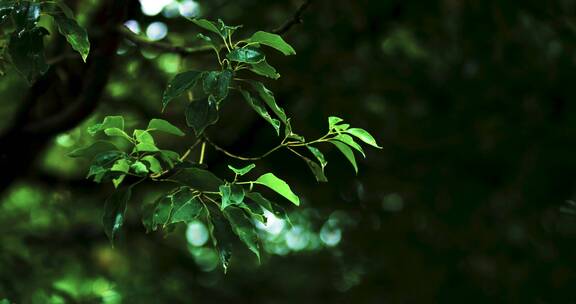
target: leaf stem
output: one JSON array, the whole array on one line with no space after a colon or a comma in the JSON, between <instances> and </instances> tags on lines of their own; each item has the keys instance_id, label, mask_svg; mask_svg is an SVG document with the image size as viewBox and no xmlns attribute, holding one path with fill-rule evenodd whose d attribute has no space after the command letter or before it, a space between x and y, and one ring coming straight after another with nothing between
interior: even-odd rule
<instances>
[{"instance_id":1,"label":"leaf stem","mask_svg":"<svg viewBox=\"0 0 576 304\"><path fill-rule=\"evenodd\" d=\"M202 164L204 159L205 153L206 142L204 140L202 143L200 156L199 160L199 164Z\"/></svg>"}]
</instances>

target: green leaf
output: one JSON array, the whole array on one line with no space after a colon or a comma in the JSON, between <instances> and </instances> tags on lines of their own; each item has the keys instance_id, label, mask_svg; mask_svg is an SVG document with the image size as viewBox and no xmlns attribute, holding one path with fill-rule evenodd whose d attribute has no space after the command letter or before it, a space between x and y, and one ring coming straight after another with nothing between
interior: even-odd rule
<instances>
[{"instance_id":1,"label":"green leaf","mask_svg":"<svg viewBox=\"0 0 576 304\"><path fill-rule=\"evenodd\" d=\"M248 91L240 90L241 93L247 103L263 118L273 126L279 136L280 133L280 121L277 120L272 118L262 102L258 99L253 97Z\"/></svg>"},{"instance_id":2,"label":"green leaf","mask_svg":"<svg viewBox=\"0 0 576 304\"><path fill-rule=\"evenodd\" d=\"M268 64L266 60L264 60L255 64L251 64L249 70L259 75L274 79L276 79L280 78L280 74L277 72L275 68Z\"/></svg>"},{"instance_id":3,"label":"green leaf","mask_svg":"<svg viewBox=\"0 0 576 304\"><path fill-rule=\"evenodd\" d=\"M246 174L256 167L256 165L254 164L250 164L240 169L238 169L230 165L228 165L228 168L233 171L236 175L242 176Z\"/></svg>"},{"instance_id":4,"label":"green leaf","mask_svg":"<svg viewBox=\"0 0 576 304\"><path fill-rule=\"evenodd\" d=\"M354 136L355 136L367 144L377 148L382 149L382 147L378 146L375 140L371 134L365 130L360 128L351 128L345 131L345 132Z\"/></svg>"},{"instance_id":5,"label":"green leaf","mask_svg":"<svg viewBox=\"0 0 576 304\"><path fill-rule=\"evenodd\" d=\"M187 187L181 187L178 191L174 193L171 197L173 207L172 216L169 223L183 222L188 223L197 218L202 213L203 207L202 203L200 202L198 198L194 196L192 190Z\"/></svg>"},{"instance_id":6,"label":"green leaf","mask_svg":"<svg viewBox=\"0 0 576 304\"><path fill-rule=\"evenodd\" d=\"M121 184L124 179L126 175L127 174L121 174L121 175L117 177L112 179L113 184L115 188L118 188L120 184Z\"/></svg>"},{"instance_id":7,"label":"green leaf","mask_svg":"<svg viewBox=\"0 0 576 304\"><path fill-rule=\"evenodd\" d=\"M126 159L122 158L115 161L115 162L110 170L110 171L114 171L119 172L128 173L130 168L130 162Z\"/></svg>"},{"instance_id":8,"label":"green leaf","mask_svg":"<svg viewBox=\"0 0 576 304\"><path fill-rule=\"evenodd\" d=\"M144 161L148 163L149 164L149 168L153 173L157 173L162 172L162 167L159 161L154 156L150 155L145 155L147 156L142 157L142 161Z\"/></svg>"},{"instance_id":9,"label":"green leaf","mask_svg":"<svg viewBox=\"0 0 576 304\"><path fill-rule=\"evenodd\" d=\"M107 136L116 137L120 137L126 139L131 142L132 142L132 138L122 130L114 127L115 128L108 128L104 130L104 132Z\"/></svg>"},{"instance_id":10,"label":"green leaf","mask_svg":"<svg viewBox=\"0 0 576 304\"><path fill-rule=\"evenodd\" d=\"M53 10L48 12L54 19L60 33L65 37L72 48L80 54L85 63L90 50L90 44L86 30L77 23L74 19L69 17L61 10Z\"/></svg>"},{"instance_id":11,"label":"green leaf","mask_svg":"<svg viewBox=\"0 0 576 304\"><path fill-rule=\"evenodd\" d=\"M327 162L322 152L318 149L314 147L307 145L308 150L314 155L319 162L322 168L323 171L324 169L324 168L327 164Z\"/></svg>"},{"instance_id":12,"label":"green leaf","mask_svg":"<svg viewBox=\"0 0 576 304\"><path fill-rule=\"evenodd\" d=\"M253 87L254 89L264 101L280 119L280 120L286 124L287 118L283 109L277 105L273 93L264 86L261 82L253 81L248 81Z\"/></svg>"},{"instance_id":13,"label":"green leaf","mask_svg":"<svg viewBox=\"0 0 576 304\"><path fill-rule=\"evenodd\" d=\"M235 184L228 184L224 185L220 185L219 190L222 198L221 205L221 210L223 210L227 207L231 205L238 205L242 203L244 198L245 194L243 187L239 185Z\"/></svg>"},{"instance_id":14,"label":"green leaf","mask_svg":"<svg viewBox=\"0 0 576 304\"><path fill-rule=\"evenodd\" d=\"M156 230L158 226L164 226L168 224L170 219L173 207L171 198L168 196L162 196L156 201L155 206L152 217L152 230Z\"/></svg>"},{"instance_id":15,"label":"green leaf","mask_svg":"<svg viewBox=\"0 0 576 304\"><path fill-rule=\"evenodd\" d=\"M303 158L310 169L314 175L317 182L328 182L327 178L324 173L323 168L315 162L307 158Z\"/></svg>"},{"instance_id":16,"label":"green leaf","mask_svg":"<svg viewBox=\"0 0 576 304\"><path fill-rule=\"evenodd\" d=\"M87 147L79 148L72 151L67 155L70 157L75 157L73 158L82 157L93 159L97 155L103 152L113 150L118 150L118 148L113 144L107 141L96 141L91 145Z\"/></svg>"},{"instance_id":17,"label":"green leaf","mask_svg":"<svg viewBox=\"0 0 576 304\"><path fill-rule=\"evenodd\" d=\"M99 123L92 126L87 129L89 130L87 130L89 134L94 135L99 132L110 128L117 128L121 130L124 130L124 118L121 116L106 116L103 121L102 123Z\"/></svg>"},{"instance_id":18,"label":"green leaf","mask_svg":"<svg viewBox=\"0 0 576 304\"><path fill-rule=\"evenodd\" d=\"M44 46L43 37L50 34L44 27L35 27L30 29L18 31L11 35L8 46L8 54L10 55L11 61L18 72L25 77L29 84L33 83L36 79L47 71L49 67L44 54Z\"/></svg>"},{"instance_id":19,"label":"green leaf","mask_svg":"<svg viewBox=\"0 0 576 304\"><path fill-rule=\"evenodd\" d=\"M160 150L160 156L163 161L168 164L169 167L172 168L174 167L175 163L179 163L180 161L180 155L177 153L173 151L169 150Z\"/></svg>"},{"instance_id":20,"label":"green leaf","mask_svg":"<svg viewBox=\"0 0 576 304\"><path fill-rule=\"evenodd\" d=\"M134 151L135 152L156 152L160 150L153 144L145 143L144 143L139 143L135 146Z\"/></svg>"},{"instance_id":21,"label":"green leaf","mask_svg":"<svg viewBox=\"0 0 576 304\"><path fill-rule=\"evenodd\" d=\"M330 116L328 119L329 124L329 128L330 130L334 129L335 126L339 123L344 121L343 119L335 116Z\"/></svg>"},{"instance_id":22,"label":"green leaf","mask_svg":"<svg viewBox=\"0 0 576 304\"><path fill-rule=\"evenodd\" d=\"M203 89L206 94L214 96L218 102L226 98L228 94L230 85L233 77L233 70L226 69L222 71L214 71L206 72L203 77Z\"/></svg>"},{"instance_id":23,"label":"green leaf","mask_svg":"<svg viewBox=\"0 0 576 304\"><path fill-rule=\"evenodd\" d=\"M176 182L183 185L188 186L199 191L204 191L215 192L219 191L219 186L224 184L224 181L219 178L209 171L203 169L195 168L187 168L179 171L173 175L166 179L170 181Z\"/></svg>"},{"instance_id":24,"label":"green leaf","mask_svg":"<svg viewBox=\"0 0 576 304\"><path fill-rule=\"evenodd\" d=\"M305 138L304 137L297 134L293 133L292 127L290 121L290 119L287 119L286 123L285 132L285 137L289 139L293 139L300 142L305 142Z\"/></svg>"},{"instance_id":25,"label":"green leaf","mask_svg":"<svg viewBox=\"0 0 576 304\"><path fill-rule=\"evenodd\" d=\"M340 150L352 165L353 166L356 173L357 174L358 173L358 169L353 151L346 145L338 141L329 141L333 144Z\"/></svg>"},{"instance_id":26,"label":"green leaf","mask_svg":"<svg viewBox=\"0 0 576 304\"><path fill-rule=\"evenodd\" d=\"M226 55L227 59L231 61L246 63L251 64L255 64L261 62L265 60L265 56L259 49L251 47L246 47L242 48L238 48L233 50Z\"/></svg>"},{"instance_id":27,"label":"green leaf","mask_svg":"<svg viewBox=\"0 0 576 304\"><path fill-rule=\"evenodd\" d=\"M233 232L230 226L224 219L218 211L211 213L205 208L207 212L206 218L206 223L215 247L218 251L221 262L225 274L227 272L232 254Z\"/></svg>"},{"instance_id":28,"label":"green leaf","mask_svg":"<svg viewBox=\"0 0 576 304\"><path fill-rule=\"evenodd\" d=\"M246 194L246 197L256 203L263 208L270 212L278 218L285 220L290 224L290 220L284 208L273 202L267 199L257 192L251 192Z\"/></svg>"},{"instance_id":29,"label":"green leaf","mask_svg":"<svg viewBox=\"0 0 576 304\"><path fill-rule=\"evenodd\" d=\"M295 50L287 43L283 39L280 35L275 34L262 31L258 31L249 38L247 42L250 43L256 43L266 45L275 49L281 52L285 55L292 55L296 54Z\"/></svg>"},{"instance_id":30,"label":"green leaf","mask_svg":"<svg viewBox=\"0 0 576 304\"><path fill-rule=\"evenodd\" d=\"M201 77L204 73L197 71L188 71L176 75L168 84L163 94L162 103L163 104L162 111L165 109L171 100L181 95L188 90L192 89L193 87Z\"/></svg>"},{"instance_id":31,"label":"green leaf","mask_svg":"<svg viewBox=\"0 0 576 304\"><path fill-rule=\"evenodd\" d=\"M242 210L234 206L230 206L222 211L224 215L229 222L234 232L239 238L248 248L251 251L256 255L260 262L260 255L259 242L258 235L251 221Z\"/></svg>"},{"instance_id":32,"label":"green leaf","mask_svg":"<svg viewBox=\"0 0 576 304\"><path fill-rule=\"evenodd\" d=\"M127 204L130 199L132 191L132 185L123 189L117 190L106 200L104 208L104 214L102 220L104 227L105 232L112 244L114 243L115 237L118 232L121 228L123 224L125 219L125 215L127 208Z\"/></svg>"},{"instance_id":33,"label":"green leaf","mask_svg":"<svg viewBox=\"0 0 576 304\"><path fill-rule=\"evenodd\" d=\"M225 38L228 38L228 36L231 36L237 29L242 27L242 25L234 26L229 26L225 24L224 23L221 19L218 19L218 23L219 29L222 34Z\"/></svg>"},{"instance_id":34,"label":"green leaf","mask_svg":"<svg viewBox=\"0 0 576 304\"><path fill-rule=\"evenodd\" d=\"M218 116L217 103L213 96L211 96L207 99L196 100L188 104L186 111L186 120L188 125L194 129L196 136L200 136L208 126L215 124L218 120Z\"/></svg>"},{"instance_id":35,"label":"green leaf","mask_svg":"<svg viewBox=\"0 0 576 304\"><path fill-rule=\"evenodd\" d=\"M250 200L245 200L237 206L242 209L252 218L264 224L266 224L267 219L264 215L264 212L262 207L256 203Z\"/></svg>"},{"instance_id":36,"label":"green leaf","mask_svg":"<svg viewBox=\"0 0 576 304\"><path fill-rule=\"evenodd\" d=\"M180 129L169 122L165 120L161 119L152 119L149 123L147 129L151 131L159 131L178 136L183 136L186 134L180 130Z\"/></svg>"},{"instance_id":37,"label":"green leaf","mask_svg":"<svg viewBox=\"0 0 576 304\"><path fill-rule=\"evenodd\" d=\"M130 166L134 173L138 175L144 175L148 173L148 169L144 163L140 161L136 161Z\"/></svg>"},{"instance_id":38,"label":"green leaf","mask_svg":"<svg viewBox=\"0 0 576 304\"><path fill-rule=\"evenodd\" d=\"M155 143L154 139L151 134L147 131L145 130L135 129L133 133L134 137L136 138L137 142L142 143L153 145L155 145Z\"/></svg>"},{"instance_id":39,"label":"green leaf","mask_svg":"<svg viewBox=\"0 0 576 304\"><path fill-rule=\"evenodd\" d=\"M190 19L194 24L204 29L212 32L217 34L221 36L226 36L220 30L219 26L212 22L205 19Z\"/></svg>"},{"instance_id":40,"label":"green leaf","mask_svg":"<svg viewBox=\"0 0 576 304\"><path fill-rule=\"evenodd\" d=\"M365 159L365 155L362 147L354 141L354 140L350 135L344 134L340 134L332 138L334 139L344 143L350 146L362 154L362 155Z\"/></svg>"},{"instance_id":41,"label":"green leaf","mask_svg":"<svg viewBox=\"0 0 576 304\"><path fill-rule=\"evenodd\" d=\"M266 186L283 196L297 206L301 203L299 199L298 196L293 193L288 184L271 173L266 173L258 178L254 183L259 184Z\"/></svg>"}]
</instances>

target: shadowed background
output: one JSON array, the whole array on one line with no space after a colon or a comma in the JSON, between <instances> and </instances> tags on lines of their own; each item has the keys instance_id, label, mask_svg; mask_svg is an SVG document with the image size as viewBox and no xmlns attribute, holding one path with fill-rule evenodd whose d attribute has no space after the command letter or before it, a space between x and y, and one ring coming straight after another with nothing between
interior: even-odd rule
<instances>
[{"instance_id":1,"label":"shadowed background","mask_svg":"<svg viewBox=\"0 0 576 304\"><path fill-rule=\"evenodd\" d=\"M142 127L150 117L168 118L184 128L182 100L161 114L161 94L169 78L184 69L217 67L212 55L184 56L136 46L121 37L108 38L99 11L110 0L68 1L95 40L118 39L118 50L100 65L110 75L100 92L78 92L74 80L85 72L78 58L66 58L64 42L54 35L48 37L48 56L57 62L40 82L53 81L47 89L38 84L31 88L11 69L0 81L0 124L4 133L0 148L18 156L2 167L0 215L0 297L19 303L562 303L575 303L576 265L576 221L569 201L574 198L576 115L572 90L576 57L576 1L486 1L474 0L414 1L387 0L377 1L312 1L297 23L283 36L298 51L296 56L271 55L267 59L283 76L277 81L266 81L293 120L294 130L310 139L323 135L327 127L327 116L334 115L371 132L384 150L367 149L367 159L359 159L359 175L355 175L347 160L329 146L319 147L326 153L328 183L318 184L304 163L282 150L257 163L257 172L274 170L304 199L301 208L289 208L294 226L276 220L260 230L266 253L260 266L243 246L237 246L228 275L217 267L217 255L206 242L206 228L199 223L179 227L172 234L146 233L140 222L140 205L162 191L150 184L141 186L129 206L129 221L116 247L111 249L100 223L103 202L113 189L84 180L88 163L67 157L66 152L92 142L85 129L106 115L126 115L129 126ZM277 28L293 17L301 1L143 1L131 3L122 23L153 40L193 47L198 29L180 15L222 19L228 24L244 24L238 35ZM217 143L240 155L259 155L279 142L272 129L246 106L239 95L232 94L217 125L207 131ZM63 96L100 96L68 123L38 137L30 137L16 127L62 111L71 106ZM208 148L205 161L216 173L225 174L227 164L242 164ZM183 152L194 140L165 137L160 145ZM26 103L34 94L42 96L31 107Z\"/></svg>"}]
</instances>

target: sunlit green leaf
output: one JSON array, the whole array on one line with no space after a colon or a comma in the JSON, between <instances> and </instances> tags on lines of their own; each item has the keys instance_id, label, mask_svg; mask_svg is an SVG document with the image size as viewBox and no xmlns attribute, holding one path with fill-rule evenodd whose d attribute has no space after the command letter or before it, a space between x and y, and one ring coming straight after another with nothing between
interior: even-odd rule
<instances>
[{"instance_id":1,"label":"sunlit green leaf","mask_svg":"<svg viewBox=\"0 0 576 304\"><path fill-rule=\"evenodd\" d=\"M346 145L338 141L333 140L335 141L329 141L333 144L340 150L352 165L353 166L356 173L358 173L358 169L353 151Z\"/></svg>"},{"instance_id":2,"label":"sunlit green leaf","mask_svg":"<svg viewBox=\"0 0 576 304\"><path fill-rule=\"evenodd\" d=\"M180 129L169 122L165 120L161 119L152 119L149 123L147 129L151 131L160 131L174 135L179 136L183 136L186 134L180 130Z\"/></svg>"},{"instance_id":3,"label":"sunlit green leaf","mask_svg":"<svg viewBox=\"0 0 576 304\"><path fill-rule=\"evenodd\" d=\"M362 147L358 144L355 141L350 135L346 134L340 134L336 136L335 135L334 139L344 143L350 146L362 154L363 157L365 157L365 154Z\"/></svg>"},{"instance_id":4,"label":"sunlit green leaf","mask_svg":"<svg viewBox=\"0 0 576 304\"><path fill-rule=\"evenodd\" d=\"M273 93L264 86L261 82L253 81L248 81L253 87L254 89L264 101L280 119L282 122L286 123L287 119L286 115L284 111L276 102Z\"/></svg>"},{"instance_id":5,"label":"sunlit green leaf","mask_svg":"<svg viewBox=\"0 0 576 304\"><path fill-rule=\"evenodd\" d=\"M351 128L345 131L345 132L354 136L355 136L367 144L380 149L383 147L378 146L375 140L371 134L365 130L360 128Z\"/></svg>"},{"instance_id":6,"label":"sunlit green leaf","mask_svg":"<svg viewBox=\"0 0 576 304\"><path fill-rule=\"evenodd\" d=\"M283 38L279 35L262 31L258 31L251 36L247 41L249 43L256 43L266 45L275 49L281 52L285 55L292 55L296 54L295 50L289 44L285 42Z\"/></svg>"},{"instance_id":7,"label":"sunlit green leaf","mask_svg":"<svg viewBox=\"0 0 576 304\"><path fill-rule=\"evenodd\" d=\"M162 167L159 161L154 156L150 155L145 155L147 156L142 157L142 161L144 161L148 163L150 171L154 172L152 173L157 173L162 172Z\"/></svg>"},{"instance_id":8,"label":"sunlit green leaf","mask_svg":"<svg viewBox=\"0 0 576 304\"><path fill-rule=\"evenodd\" d=\"M277 72L275 68L268 64L266 60L263 60L255 64L251 64L249 70L259 75L274 79L276 79L280 78L280 74Z\"/></svg>"},{"instance_id":9,"label":"sunlit green leaf","mask_svg":"<svg viewBox=\"0 0 576 304\"><path fill-rule=\"evenodd\" d=\"M122 130L118 128L114 127L115 128L106 128L104 131L104 133L108 136L112 136L119 137L132 141L132 138Z\"/></svg>"},{"instance_id":10,"label":"sunlit green leaf","mask_svg":"<svg viewBox=\"0 0 576 304\"><path fill-rule=\"evenodd\" d=\"M220 30L218 25L212 22L205 19L190 19L190 21L191 21L198 26L206 30L210 31L219 35L222 36L223 34Z\"/></svg>"},{"instance_id":11,"label":"sunlit green leaf","mask_svg":"<svg viewBox=\"0 0 576 304\"><path fill-rule=\"evenodd\" d=\"M335 116L330 116L328 119L329 125L329 129L331 130L339 123L344 121L343 119Z\"/></svg>"},{"instance_id":12,"label":"sunlit green leaf","mask_svg":"<svg viewBox=\"0 0 576 304\"><path fill-rule=\"evenodd\" d=\"M137 161L130 165L131 168L134 172L135 173L139 175L144 175L148 173L148 169L144 163L140 161Z\"/></svg>"},{"instance_id":13,"label":"sunlit green leaf","mask_svg":"<svg viewBox=\"0 0 576 304\"><path fill-rule=\"evenodd\" d=\"M102 123L99 123L92 126L87 129L89 130L87 130L89 134L93 135L101 131L111 128L117 128L121 130L124 130L124 118L121 116L106 116L103 121Z\"/></svg>"},{"instance_id":14,"label":"sunlit green leaf","mask_svg":"<svg viewBox=\"0 0 576 304\"><path fill-rule=\"evenodd\" d=\"M273 202L267 199L257 192L250 192L246 193L246 197L259 205L273 214L273 215L290 223L290 220L284 208Z\"/></svg>"},{"instance_id":15,"label":"sunlit green leaf","mask_svg":"<svg viewBox=\"0 0 576 304\"><path fill-rule=\"evenodd\" d=\"M238 169L230 165L228 165L228 168L234 172L237 175L241 176L246 174L256 167L256 165L254 164L250 164L242 168Z\"/></svg>"},{"instance_id":16,"label":"sunlit green leaf","mask_svg":"<svg viewBox=\"0 0 576 304\"><path fill-rule=\"evenodd\" d=\"M327 162L324 155L323 154L320 150L312 146L308 145L306 146L308 149L313 155L314 155L319 162L323 170L324 168L327 164Z\"/></svg>"},{"instance_id":17,"label":"sunlit green leaf","mask_svg":"<svg viewBox=\"0 0 576 304\"><path fill-rule=\"evenodd\" d=\"M273 190L279 194L283 196L297 206L301 203L298 196L293 193L288 184L271 173L266 173L258 178L254 183L263 185Z\"/></svg>"},{"instance_id":18,"label":"sunlit green leaf","mask_svg":"<svg viewBox=\"0 0 576 304\"><path fill-rule=\"evenodd\" d=\"M128 172L130 168L130 162L126 159L123 158L121 159L116 160L110 170L119 172L128 173Z\"/></svg>"}]
</instances>

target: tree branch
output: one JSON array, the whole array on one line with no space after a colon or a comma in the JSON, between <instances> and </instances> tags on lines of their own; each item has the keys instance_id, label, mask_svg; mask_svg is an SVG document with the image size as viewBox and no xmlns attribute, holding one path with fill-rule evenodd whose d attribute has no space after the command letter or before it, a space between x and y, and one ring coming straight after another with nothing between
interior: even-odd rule
<instances>
[{"instance_id":1,"label":"tree branch","mask_svg":"<svg viewBox=\"0 0 576 304\"><path fill-rule=\"evenodd\" d=\"M212 47L208 46L193 47L177 46L165 43L154 41L149 40L135 34L126 27L122 25L118 30L121 35L126 39L137 46L141 48L147 47L156 49L161 51L173 53L183 56L196 55L204 53L208 53L213 50Z\"/></svg>"},{"instance_id":2,"label":"tree branch","mask_svg":"<svg viewBox=\"0 0 576 304\"><path fill-rule=\"evenodd\" d=\"M302 15L307 8L309 7L312 2L312 0L305 0L299 7L290 20L287 20L283 25L278 28L273 30L272 32L278 34L278 35L282 35L286 33L294 26L303 22Z\"/></svg>"}]
</instances>

